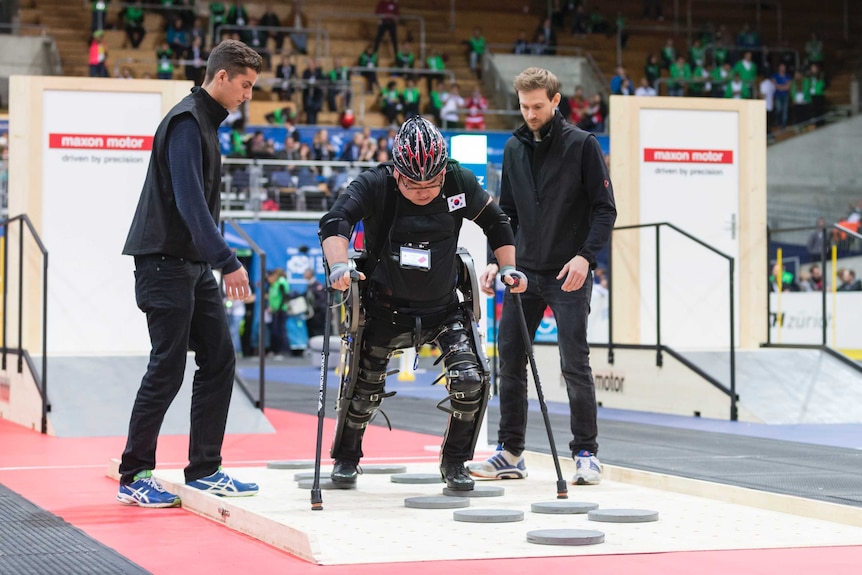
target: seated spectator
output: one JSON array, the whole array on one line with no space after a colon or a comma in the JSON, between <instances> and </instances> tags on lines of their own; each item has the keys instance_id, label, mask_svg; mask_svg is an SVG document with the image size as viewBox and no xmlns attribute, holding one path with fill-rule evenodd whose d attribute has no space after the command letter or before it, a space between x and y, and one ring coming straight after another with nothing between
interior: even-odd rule
<instances>
[{"instance_id":1,"label":"seated spectator","mask_svg":"<svg viewBox=\"0 0 862 575\"><path fill-rule=\"evenodd\" d=\"M346 144L338 158L341 161L348 161L352 162L359 161L361 156L365 140L364 134L360 131L356 131L353 135L352 139Z\"/></svg>"},{"instance_id":2,"label":"seated spectator","mask_svg":"<svg viewBox=\"0 0 862 575\"><path fill-rule=\"evenodd\" d=\"M610 91L612 95L631 95L632 91L631 82L623 66L618 66L615 73L610 82Z\"/></svg>"},{"instance_id":3,"label":"seated spectator","mask_svg":"<svg viewBox=\"0 0 862 575\"><path fill-rule=\"evenodd\" d=\"M255 131L248 143L248 157L258 159L271 159L275 157L274 145L273 141L265 139L263 132L259 130Z\"/></svg>"},{"instance_id":4,"label":"seated spectator","mask_svg":"<svg viewBox=\"0 0 862 575\"><path fill-rule=\"evenodd\" d=\"M134 4L127 4L121 11L119 15L123 20L127 38L131 47L137 49L146 35L146 31L143 24L144 20L144 11L141 0L135 0Z\"/></svg>"},{"instance_id":5,"label":"seated spectator","mask_svg":"<svg viewBox=\"0 0 862 575\"><path fill-rule=\"evenodd\" d=\"M574 95L568 99L568 121L572 124L577 126L586 116L589 105L588 101L584 95L582 86L579 85L575 87Z\"/></svg>"},{"instance_id":6,"label":"seated spectator","mask_svg":"<svg viewBox=\"0 0 862 575\"><path fill-rule=\"evenodd\" d=\"M264 118L268 124L278 126L284 126L293 112L293 108L289 106L277 108L268 113L265 114Z\"/></svg>"},{"instance_id":7,"label":"seated spectator","mask_svg":"<svg viewBox=\"0 0 862 575\"><path fill-rule=\"evenodd\" d=\"M856 274L854 270L847 267L839 277L841 284L838 286L837 291L862 291L862 280L856 278Z\"/></svg>"},{"instance_id":8,"label":"seated spectator","mask_svg":"<svg viewBox=\"0 0 862 575\"><path fill-rule=\"evenodd\" d=\"M273 11L271 2L266 2L264 6L264 11L260 18L260 26L267 28L276 28L282 26L280 19L277 14ZM267 35L267 37L273 39L276 53L280 53L282 50L284 42L284 34L280 31L263 30Z\"/></svg>"},{"instance_id":9,"label":"seated spectator","mask_svg":"<svg viewBox=\"0 0 862 575\"><path fill-rule=\"evenodd\" d=\"M526 33L523 29L519 31L518 36L513 45L512 53L518 55L523 55L529 53L529 44L526 38Z\"/></svg>"},{"instance_id":10,"label":"seated spectator","mask_svg":"<svg viewBox=\"0 0 862 575\"><path fill-rule=\"evenodd\" d=\"M447 93L446 82L442 79L437 81L435 88L429 93L429 102L427 110L427 114L433 117L436 125L441 127L442 123L440 114L443 104L443 95Z\"/></svg>"},{"instance_id":11,"label":"seated spectator","mask_svg":"<svg viewBox=\"0 0 862 575\"><path fill-rule=\"evenodd\" d=\"M118 77L122 79L134 79L134 75L132 69L128 66L123 66L121 69L120 74Z\"/></svg>"},{"instance_id":12,"label":"seated spectator","mask_svg":"<svg viewBox=\"0 0 862 575\"><path fill-rule=\"evenodd\" d=\"M426 74L426 85L428 93L432 91L436 82L445 78L444 72L446 68L446 63L445 58L438 48L432 48L430 54L426 59L426 67L429 71L438 72Z\"/></svg>"},{"instance_id":13,"label":"seated spectator","mask_svg":"<svg viewBox=\"0 0 862 575\"><path fill-rule=\"evenodd\" d=\"M742 81L741 77L738 73L734 73L730 82L725 85L725 91L724 98L741 99L751 99L751 92L750 85Z\"/></svg>"},{"instance_id":14,"label":"seated spectator","mask_svg":"<svg viewBox=\"0 0 862 575\"><path fill-rule=\"evenodd\" d=\"M415 54L412 48L411 42L406 41L402 43L396 58L395 67L401 68L405 70L404 74L398 72L398 76L402 75L406 78L415 78L416 76L412 72L415 68ZM392 76L397 76L393 72Z\"/></svg>"},{"instance_id":15,"label":"seated spectator","mask_svg":"<svg viewBox=\"0 0 862 575\"><path fill-rule=\"evenodd\" d=\"M706 50L701 44L701 40L695 37L689 49L689 62L693 68L700 66L703 67L706 65Z\"/></svg>"},{"instance_id":16,"label":"seated spectator","mask_svg":"<svg viewBox=\"0 0 862 575\"><path fill-rule=\"evenodd\" d=\"M373 48L372 44L368 43L359 57L358 62L358 66L368 70L359 74L366 80L366 94L373 94L376 88L379 88L379 85L376 72L378 57L377 53Z\"/></svg>"},{"instance_id":17,"label":"seated spectator","mask_svg":"<svg viewBox=\"0 0 862 575\"><path fill-rule=\"evenodd\" d=\"M724 27L722 26L715 34L713 44L712 56L714 66L718 67L722 66L725 62L729 62L731 46L727 37L724 32Z\"/></svg>"},{"instance_id":18,"label":"seated spectator","mask_svg":"<svg viewBox=\"0 0 862 575\"><path fill-rule=\"evenodd\" d=\"M160 46L156 51L157 65L157 78L171 80L173 77L174 66L173 61L174 54L167 41L163 41Z\"/></svg>"},{"instance_id":19,"label":"seated spectator","mask_svg":"<svg viewBox=\"0 0 862 575\"><path fill-rule=\"evenodd\" d=\"M583 4L579 2L574 11L571 32L573 36L579 36L586 35L589 30L589 17Z\"/></svg>"},{"instance_id":20,"label":"seated spectator","mask_svg":"<svg viewBox=\"0 0 862 575\"><path fill-rule=\"evenodd\" d=\"M593 5L588 17L589 21L588 25L590 33L597 34L609 34L611 31L611 27L606 17L602 14L597 5Z\"/></svg>"},{"instance_id":21,"label":"seated spectator","mask_svg":"<svg viewBox=\"0 0 862 575\"><path fill-rule=\"evenodd\" d=\"M295 89L295 81L297 77L297 70L295 62L295 55L282 56L281 62L276 68L275 75L278 82L273 87L272 91L278 95L278 99L282 101L287 101L291 100Z\"/></svg>"},{"instance_id":22,"label":"seated spectator","mask_svg":"<svg viewBox=\"0 0 862 575\"><path fill-rule=\"evenodd\" d=\"M406 84L404 89L402 92L403 112L405 119L407 119L420 114L420 109L421 93L414 78L408 77L406 80Z\"/></svg>"},{"instance_id":23,"label":"seated spectator","mask_svg":"<svg viewBox=\"0 0 862 575\"><path fill-rule=\"evenodd\" d=\"M485 130L485 118L484 113L488 108L488 101L482 93L480 84L477 84L472 93L465 103L467 109L467 113L465 117L465 129L470 130Z\"/></svg>"},{"instance_id":24,"label":"seated spectator","mask_svg":"<svg viewBox=\"0 0 862 575\"><path fill-rule=\"evenodd\" d=\"M546 43L546 54L551 55L555 55L557 50L557 39L556 32L551 23L551 18L545 18L540 26L536 30L535 36L538 37L540 33L544 36Z\"/></svg>"},{"instance_id":25,"label":"seated spectator","mask_svg":"<svg viewBox=\"0 0 862 575\"><path fill-rule=\"evenodd\" d=\"M635 95L638 96L653 97L657 95L655 88L652 87L648 81L644 76L640 81L640 85L638 87L635 91Z\"/></svg>"},{"instance_id":26,"label":"seated spectator","mask_svg":"<svg viewBox=\"0 0 862 575\"><path fill-rule=\"evenodd\" d=\"M534 37L533 41L529 47L529 53L533 55L544 55L549 53L549 47L547 39L543 32L537 32Z\"/></svg>"},{"instance_id":27,"label":"seated spectator","mask_svg":"<svg viewBox=\"0 0 862 575\"><path fill-rule=\"evenodd\" d=\"M243 158L248 156L248 150L247 143L250 138L245 132L245 123L241 118L234 121L231 125L231 129L229 135L229 142L230 140L228 158Z\"/></svg>"},{"instance_id":28,"label":"seated spectator","mask_svg":"<svg viewBox=\"0 0 862 575\"><path fill-rule=\"evenodd\" d=\"M807 274L800 278L799 286L801 291L822 291L824 287L824 278L821 271L820 265L814 264L809 267Z\"/></svg>"},{"instance_id":29,"label":"seated spectator","mask_svg":"<svg viewBox=\"0 0 862 575\"><path fill-rule=\"evenodd\" d=\"M401 98L401 94L397 87L397 83L392 79L380 93L380 110L385 116L389 125L394 125L399 123L399 118L403 113L403 103Z\"/></svg>"},{"instance_id":30,"label":"seated spectator","mask_svg":"<svg viewBox=\"0 0 862 575\"><path fill-rule=\"evenodd\" d=\"M249 21L249 16L243 4L244 0L237 0L229 9L225 20L228 25L233 26L246 26Z\"/></svg>"},{"instance_id":31,"label":"seated spectator","mask_svg":"<svg viewBox=\"0 0 862 575\"><path fill-rule=\"evenodd\" d=\"M605 131L607 112L607 107L600 93L596 93L589 99L589 105L583 118L578 124L578 127L584 130L597 133L601 133Z\"/></svg>"},{"instance_id":32,"label":"seated spectator","mask_svg":"<svg viewBox=\"0 0 862 575\"><path fill-rule=\"evenodd\" d=\"M677 61L670 67L670 78L675 81L668 83L668 96L677 97L681 97L685 95L687 84L692 76L690 65L683 56L678 56Z\"/></svg>"},{"instance_id":33,"label":"seated spectator","mask_svg":"<svg viewBox=\"0 0 862 575\"><path fill-rule=\"evenodd\" d=\"M166 41L171 50L175 54L184 54L187 49L192 45L188 36L188 32L181 17L175 16L168 27L166 33Z\"/></svg>"},{"instance_id":34,"label":"seated spectator","mask_svg":"<svg viewBox=\"0 0 862 575\"><path fill-rule=\"evenodd\" d=\"M717 97L721 98L726 97L726 89L733 79L732 71L729 62L725 62L720 67L716 66L711 70L712 97Z\"/></svg>"},{"instance_id":35,"label":"seated spectator","mask_svg":"<svg viewBox=\"0 0 862 575\"><path fill-rule=\"evenodd\" d=\"M334 112L350 108L351 100L350 78L351 74L347 66L344 66L340 58L336 57L332 59L332 68L327 74L327 102L329 111ZM339 100L341 104L339 108Z\"/></svg>"},{"instance_id":36,"label":"seated spectator","mask_svg":"<svg viewBox=\"0 0 862 575\"><path fill-rule=\"evenodd\" d=\"M295 132L287 135L284 142L284 148L276 154L276 159L291 160L300 160L300 143Z\"/></svg>"},{"instance_id":37,"label":"seated spectator","mask_svg":"<svg viewBox=\"0 0 862 575\"><path fill-rule=\"evenodd\" d=\"M793 274L785 269L783 265L780 269L777 263L775 263L772 268L772 272L769 277L769 292L775 292L779 291L784 292L797 292L801 290L794 280ZM779 287L778 280L779 276L781 283Z\"/></svg>"},{"instance_id":38,"label":"seated spectator","mask_svg":"<svg viewBox=\"0 0 862 575\"><path fill-rule=\"evenodd\" d=\"M691 73L691 78L688 87L688 97L703 97L708 95L711 89L711 85L709 81L710 77L709 73L704 66L700 65L694 67Z\"/></svg>"}]
</instances>

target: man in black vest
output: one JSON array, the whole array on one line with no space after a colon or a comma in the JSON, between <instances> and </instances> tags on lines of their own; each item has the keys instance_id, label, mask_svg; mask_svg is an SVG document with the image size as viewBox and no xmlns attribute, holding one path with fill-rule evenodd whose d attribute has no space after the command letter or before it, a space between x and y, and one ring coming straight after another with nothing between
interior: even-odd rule
<instances>
[{"instance_id":1,"label":"man in black vest","mask_svg":"<svg viewBox=\"0 0 862 575\"><path fill-rule=\"evenodd\" d=\"M194 351L198 367L193 380L189 458L184 477L187 485L221 496L241 496L257 494L258 485L235 480L221 470L221 452L235 372L235 358L219 287L211 270L221 269L228 298L244 300L250 293L247 273L219 233L221 158L217 129L229 112L252 98L252 89L261 70L261 56L241 42L226 39L211 52L202 88L195 88L165 116L155 134L148 172L123 252L135 258L135 293L137 306L146 314L152 348L149 364L136 398L130 420L129 433L119 469L121 476L118 500L125 504L156 508L179 506L180 498L166 491L152 475L158 435L165 415L182 384L188 349Z\"/></svg>"},{"instance_id":2,"label":"man in black vest","mask_svg":"<svg viewBox=\"0 0 862 575\"><path fill-rule=\"evenodd\" d=\"M516 130L504 147L500 207L512 220L517 239L517 258L530 283L521 300L528 330L534 336L548 305L555 315L562 376L565 380L570 407L571 451L576 465L573 484L598 484L601 480L602 468L597 456L597 407L587 340L587 322L597 255L608 241L617 215L613 192L602 150L595 136L567 123L557 109L560 102L560 83L554 74L542 68L528 68L513 80L525 124ZM528 409L526 345L518 328L521 320L510 296L505 297L499 329L500 417L497 452L486 461L469 464L471 475L494 479L522 479L528 476L523 456ZM483 289L493 294L493 281L499 266L491 262L480 279Z\"/></svg>"},{"instance_id":3,"label":"man in black vest","mask_svg":"<svg viewBox=\"0 0 862 575\"><path fill-rule=\"evenodd\" d=\"M475 485L463 464L472 457L488 394L487 370L477 355L478 342L468 313L460 307L455 288L458 283L456 244L464 218L479 224L501 265L500 274L516 293L526 289L525 277L515 269L514 239L508 218L478 183L474 174L448 159L445 142L435 126L419 115L406 120L394 139L391 161L361 173L337 199L332 209L320 219L320 235L333 290L347 290L351 284L348 265L348 246L354 224L364 223L366 254L361 292L367 321L358 351L359 362L354 385L343 411L331 453L336 462L330 478L336 484L349 487L356 482L364 432L387 394L384 388L388 361L396 349L434 343L440 350L446 369L448 397L437 406L450 414L441 452L441 474L450 490L471 491ZM448 398L451 407L441 407Z\"/></svg>"}]
</instances>

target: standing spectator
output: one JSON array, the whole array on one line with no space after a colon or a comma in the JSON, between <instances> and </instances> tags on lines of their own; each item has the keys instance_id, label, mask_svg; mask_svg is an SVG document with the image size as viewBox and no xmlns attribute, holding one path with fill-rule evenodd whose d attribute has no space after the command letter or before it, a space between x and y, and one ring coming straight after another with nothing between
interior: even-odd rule
<instances>
[{"instance_id":1,"label":"standing spectator","mask_svg":"<svg viewBox=\"0 0 862 575\"><path fill-rule=\"evenodd\" d=\"M582 36L587 34L589 30L589 18L583 3L579 2L574 12L571 30L571 34L574 36Z\"/></svg>"},{"instance_id":2,"label":"standing spectator","mask_svg":"<svg viewBox=\"0 0 862 575\"><path fill-rule=\"evenodd\" d=\"M189 30L189 37L192 44L196 38L200 38L202 48L206 48L207 44L207 29L200 17L195 17Z\"/></svg>"},{"instance_id":3,"label":"standing spectator","mask_svg":"<svg viewBox=\"0 0 862 575\"><path fill-rule=\"evenodd\" d=\"M540 34L544 36L546 44L546 53L549 55L555 55L557 47L557 39L556 32L551 23L551 19L546 17L536 31L536 37Z\"/></svg>"},{"instance_id":4,"label":"standing spectator","mask_svg":"<svg viewBox=\"0 0 862 575\"><path fill-rule=\"evenodd\" d=\"M612 95L630 95L632 92L624 92L627 81L630 88L631 83L623 66L617 66L615 75L612 78L610 84L610 90Z\"/></svg>"},{"instance_id":5,"label":"standing spectator","mask_svg":"<svg viewBox=\"0 0 862 575\"><path fill-rule=\"evenodd\" d=\"M825 78L818 64L811 64L808 75L808 81L809 93L811 98L812 108L812 116L819 119L825 112ZM822 124L822 120L818 120L818 125Z\"/></svg>"},{"instance_id":6,"label":"standing spectator","mask_svg":"<svg viewBox=\"0 0 862 575\"><path fill-rule=\"evenodd\" d=\"M120 15L123 19L127 38L132 48L138 49L146 34L146 31L143 25L144 13L141 0L137 0L132 4L128 4L121 10Z\"/></svg>"},{"instance_id":7,"label":"standing spectator","mask_svg":"<svg viewBox=\"0 0 862 575\"><path fill-rule=\"evenodd\" d=\"M384 34L388 34L392 44L394 59L398 54L397 37L397 23L399 16L399 9L398 0L380 0L376 7L375 12L379 17L379 21L377 33L372 52L377 53Z\"/></svg>"},{"instance_id":8,"label":"standing spectator","mask_svg":"<svg viewBox=\"0 0 862 575\"><path fill-rule=\"evenodd\" d=\"M778 65L778 71L771 77L775 85L774 102L775 117L774 121L782 129L787 127L789 113L790 99L791 77L787 72L786 65L782 63Z\"/></svg>"},{"instance_id":9,"label":"standing spectator","mask_svg":"<svg viewBox=\"0 0 862 575\"><path fill-rule=\"evenodd\" d=\"M308 27L308 21L306 16L302 9L302 0L292 0L291 10L286 21L287 26L293 28L289 35L294 48L301 54L307 54L307 34L305 31Z\"/></svg>"},{"instance_id":10,"label":"standing spectator","mask_svg":"<svg viewBox=\"0 0 862 575\"><path fill-rule=\"evenodd\" d=\"M661 76L661 64L660 66L658 55L654 53L650 53L647 58L644 68L644 75L647 81L650 86L656 86L656 82Z\"/></svg>"},{"instance_id":11,"label":"standing spectator","mask_svg":"<svg viewBox=\"0 0 862 575\"><path fill-rule=\"evenodd\" d=\"M712 97L722 98L726 96L726 89L733 79L730 65L728 62L724 62L721 66L715 66L711 72Z\"/></svg>"},{"instance_id":12,"label":"standing spectator","mask_svg":"<svg viewBox=\"0 0 862 575\"><path fill-rule=\"evenodd\" d=\"M312 268L307 268L304 273L304 278L307 282L306 291L306 295L309 309L306 322L309 338L324 335L326 322L327 302L327 294L325 286L318 280Z\"/></svg>"},{"instance_id":13,"label":"standing spectator","mask_svg":"<svg viewBox=\"0 0 862 575\"><path fill-rule=\"evenodd\" d=\"M822 67L824 60L823 45L816 32L812 32L808 41L806 42L805 47L806 61L807 65L816 64L821 67Z\"/></svg>"},{"instance_id":14,"label":"standing spectator","mask_svg":"<svg viewBox=\"0 0 862 575\"><path fill-rule=\"evenodd\" d=\"M764 77L761 82L759 88L760 97L765 101L765 105L767 117L767 133L771 130L775 123L775 104L775 83L772 77Z\"/></svg>"},{"instance_id":15,"label":"standing spectator","mask_svg":"<svg viewBox=\"0 0 862 575\"><path fill-rule=\"evenodd\" d=\"M482 34L481 28L475 27L472 35L467 41L469 51L468 56L470 69L480 80L482 76L482 61L486 48L486 42L485 38Z\"/></svg>"},{"instance_id":16,"label":"standing spectator","mask_svg":"<svg viewBox=\"0 0 862 575\"><path fill-rule=\"evenodd\" d=\"M226 7L224 3L219 1L211 1L209 4L209 22L210 30L212 34L213 42L218 42L221 36L220 27L226 23Z\"/></svg>"},{"instance_id":17,"label":"standing spectator","mask_svg":"<svg viewBox=\"0 0 862 575\"><path fill-rule=\"evenodd\" d=\"M673 38L669 37L661 51L661 59L662 67L669 70L672 64L674 64L677 60L677 56Z\"/></svg>"},{"instance_id":18,"label":"standing spectator","mask_svg":"<svg viewBox=\"0 0 862 575\"><path fill-rule=\"evenodd\" d=\"M258 18L252 17L249 21L247 30L244 30L241 34L242 41L259 53L263 59L264 70L268 71L271 70L271 54L268 47L268 32L264 31L260 29L260 22Z\"/></svg>"},{"instance_id":19,"label":"standing spectator","mask_svg":"<svg viewBox=\"0 0 862 575\"><path fill-rule=\"evenodd\" d=\"M685 95L686 87L692 76L689 64L683 56L679 56L674 64L670 67L670 77L673 81L668 84L668 96L681 97Z\"/></svg>"},{"instance_id":20,"label":"standing spectator","mask_svg":"<svg viewBox=\"0 0 862 575\"><path fill-rule=\"evenodd\" d=\"M750 84L743 81L738 73L733 73L732 80L725 85L724 98L741 99L751 99L751 93Z\"/></svg>"},{"instance_id":21,"label":"standing spectator","mask_svg":"<svg viewBox=\"0 0 862 575\"><path fill-rule=\"evenodd\" d=\"M688 87L688 96L693 97L703 97L709 94L711 89L711 85L709 81L710 75L704 66L700 65L696 65L692 71L692 75Z\"/></svg>"},{"instance_id":22,"label":"standing spectator","mask_svg":"<svg viewBox=\"0 0 862 575\"><path fill-rule=\"evenodd\" d=\"M192 46L184 53L185 67L185 74L187 79L193 81L197 87L202 85L203 79L206 69L207 54L203 51L203 39L197 36L193 41Z\"/></svg>"},{"instance_id":23,"label":"standing spectator","mask_svg":"<svg viewBox=\"0 0 862 575\"><path fill-rule=\"evenodd\" d=\"M824 217L818 217L816 221L817 228L809 235L806 246L807 252L809 256L809 261L821 261L825 255L824 251L826 235L826 225Z\"/></svg>"},{"instance_id":24,"label":"standing spectator","mask_svg":"<svg viewBox=\"0 0 862 575\"><path fill-rule=\"evenodd\" d=\"M282 268L271 269L267 274L268 292L267 303L268 309L272 317L270 340L270 349L276 357L281 356L289 347L287 332L287 303L290 298L290 291L285 272Z\"/></svg>"},{"instance_id":25,"label":"standing spectator","mask_svg":"<svg viewBox=\"0 0 862 575\"><path fill-rule=\"evenodd\" d=\"M699 38L695 38L692 43L689 49L689 60L692 67L705 66L706 62L706 49L701 45L701 41Z\"/></svg>"},{"instance_id":26,"label":"standing spectator","mask_svg":"<svg viewBox=\"0 0 862 575\"><path fill-rule=\"evenodd\" d=\"M92 35L90 40L88 61L89 65L89 77L109 77L106 65L107 51L104 44L104 34L103 30L96 30Z\"/></svg>"},{"instance_id":27,"label":"standing spectator","mask_svg":"<svg viewBox=\"0 0 862 575\"><path fill-rule=\"evenodd\" d=\"M747 84L749 88L753 87L758 75L758 66L753 60L752 51L745 51L741 60L737 61L734 65L732 69L734 73L739 75L741 81Z\"/></svg>"},{"instance_id":28,"label":"standing spectator","mask_svg":"<svg viewBox=\"0 0 862 575\"><path fill-rule=\"evenodd\" d=\"M266 28L275 27L281 27L281 22L277 14L273 11L271 1L264 4L264 12L260 18L260 25ZM275 31L265 30L268 37L273 39L276 53L281 53L284 42L284 34L280 31Z\"/></svg>"},{"instance_id":29,"label":"standing spectator","mask_svg":"<svg viewBox=\"0 0 862 575\"><path fill-rule=\"evenodd\" d=\"M459 119L459 110L464 108L465 104L465 100L460 94L460 87L456 82L450 85L448 92L442 95L442 106L440 115L445 127L449 129L453 129L461 127Z\"/></svg>"},{"instance_id":30,"label":"standing spectator","mask_svg":"<svg viewBox=\"0 0 862 575\"><path fill-rule=\"evenodd\" d=\"M793 124L798 124L809 120L811 116L811 106L810 79L804 75L800 70L797 70L791 83L790 93L791 103L791 120Z\"/></svg>"},{"instance_id":31,"label":"standing spectator","mask_svg":"<svg viewBox=\"0 0 862 575\"><path fill-rule=\"evenodd\" d=\"M360 55L358 61L358 66L368 69L360 74L366 80L366 94L374 94L375 88L379 88L379 84L376 71L378 59L378 54L371 44L367 44L364 51Z\"/></svg>"},{"instance_id":32,"label":"standing spectator","mask_svg":"<svg viewBox=\"0 0 862 575\"><path fill-rule=\"evenodd\" d=\"M306 123L310 125L317 125L317 115L323 109L324 93L324 86L325 80L321 66L314 57L308 59L308 65L303 73L302 77L304 85L303 92L303 104L306 117Z\"/></svg>"},{"instance_id":33,"label":"standing spectator","mask_svg":"<svg viewBox=\"0 0 862 575\"><path fill-rule=\"evenodd\" d=\"M474 89L470 97L466 100L465 105L467 109L467 113L465 117L465 128L468 130L485 130L485 118L484 113L488 108L488 101L482 93L480 84L477 84Z\"/></svg>"},{"instance_id":34,"label":"standing spectator","mask_svg":"<svg viewBox=\"0 0 862 575\"><path fill-rule=\"evenodd\" d=\"M221 452L235 375L235 357L221 292L211 270L220 268L227 298L243 300L251 294L247 272L219 233L221 161L217 130L229 110L250 99L261 67L260 56L241 43L225 41L212 50L204 84L180 101L164 118L155 133L149 169L123 252L135 259L135 292L137 304L145 314L153 350L132 410L127 440L119 467L121 477L117 498L121 503L153 508L178 506L181 498L165 490L151 473L156 467L156 444L164 417L183 383L188 351L193 350L198 367L193 379L189 463L183 472L186 486L220 496L247 496L257 493L258 485L235 480L221 469Z\"/></svg>"},{"instance_id":35,"label":"standing spectator","mask_svg":"<svg viewBox=\"0 0 862 575\"><path fill-rule=\"evenodd\" d=\"M603 473L597 456L597 407L587 341L587 326L596 257L607 243L617 215L613 193L602 150L595 137L570 125L555 110L560 100L560 83L552 73L539 68L528 68L515 79L514 85L525 122L506 143L502 171L500 206L515 227L518 268L527 275L527 288L521 297L523 313L533 337L548 305L559 320L557 324L560 365L569 398L571 439L569 447L576 464L574 484L598 484ZM527 377L527 347L519 327L521 319L510 294L506 294L499 329L500 418L497 453L486 461L468 465L471 475L495 479L519 479L528 476L523 457L528 411ZM490 262L478 281L483 292L493 296L498 263Z\"/></svg>"}]
</instances>

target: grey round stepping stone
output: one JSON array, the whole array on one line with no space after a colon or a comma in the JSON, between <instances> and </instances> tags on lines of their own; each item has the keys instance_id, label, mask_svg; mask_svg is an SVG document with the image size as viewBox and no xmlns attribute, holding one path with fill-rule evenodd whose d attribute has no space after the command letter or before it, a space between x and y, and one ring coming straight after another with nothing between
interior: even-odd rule
<instances>
[{"instance_id":1,"label":"grey round stepping stone","mask_svg":"<svg viewBox=\"0 0 862 575\"><path fill-rule=\"evenodd\" d=\"M267 468L272 469L302 469L313 468L315 464L315 460L287 460L285 461L272 461L267 463Z\"/></svg>"},{"instance_id":2,"label":"grey round stepping stone","mask_svg":"<svg viewBox=\"0 0 862 575\"><path fill-rule=\"evenodd\" d=\"M453 512L453 517L455 521L476 523L502 523L524 521L524 512L519 510L493 509L466 509Z\"/></svg>"},{"instance_id":3,"label":"grey round stepping stone","mask_svg":"<svg viewBox=\"0 0 862 575\"><path fill-rule=\"evenodd\" d=\"M588 519L592 521L615 523L637 523L658 521L658 511L639 509L597 509L588 512Z\"/></svg>"},{"instance_id":4,"label":"grey round stepping stone","mask_svg":"<svg viewBox=\"0 0 862 575\"><path fill-rule=\"evenodd\" d=\"M475 485L473 490L463 491L454 490L447 487L444 487L442 491L443 495L459 497L494 497L503 496L505 492L504 487L494 486Z\"/></svg>"},{"instance_id":5,"label":"grey round stepping stone","mask_svg":"<svg viewBox=\"0 0 862 575\"><path fill-rule=\"evenodd\" d=\"M578 529L541 529L527 532L527 541L531 543L549 545L556 545L577 546L598 544L604 542L605 538L605 534L599 531Z\"/></svg>"},{"instance_id":6,"label":"grey round stepping stone","mask_svg":"<svg viewBox=\"0 0 862 575\"><path fill-rule=\"evenodd\" d=\"M314 475L314 471L302 471L294 474L294 480L299 481L310 479L313 479ZM329 478L331 473L331 469L323 470L323 468L320 472L320 477L322 481L325 478Z\"/></svg>"},{"instance_id":7,"label":"grey round stepping stone","mask_svg":"<svg viewBox=\"0 0 862 575\"><path fill-rule=\"evenodd\" d=\"M356 488L356 484L349 485L341 484L337 484L333 482L328 478L321 478L319 484L320 490L334 490L339 489L344 490ZM298 481L298 487L302 489L309 489L313 488L313 478L311 479L305 479Z\"/></svg>"},{"instance_id":8,"label":"grey round stepping stone","mask_svg":"<svg viewBox=\"0 0 862 575\"><path fill-rule=\"evenodd\" d=\"M440 496L428 496L410 497L405 499L405 507L411 508L428 509L449 509L469 507L470 503L468 498L464 497L451 497L439 495Z\"/></svg>"},{"instance_id":9,"label":"grey round stepping stone","mask_svg":"<svg viewBox=\"0 0 862 575\"><path fill-rule=\"evenodd\" d=\"M393 474L406 472L407 468L405 465L395 464L376 464L372 465L361 465L362 474Z\"/></svg>"},{"instance_id":10,"label":"grey round stepping stone","mask_svg":"<svg viewBox=\"0 0 862 575\"><path fill-rule=\"evenodd\" d=\"M443 481L439 473L397 473L390 476L391 482L405 484L427 484L442 483Z\"/></svg>"},{"instance_id":11,"label":"grey round stepping stone","mask_svg":"<svg viewBox=\"0 0 862 575\"><path fill-rule=\"evenodd\" d=\"M545 502L537 502L531 504L531 511L535 513L552 514L584 514L589 512L598 508L598 504L589 502L567 501L549 501Z\"/></svg>"}]
</instances>

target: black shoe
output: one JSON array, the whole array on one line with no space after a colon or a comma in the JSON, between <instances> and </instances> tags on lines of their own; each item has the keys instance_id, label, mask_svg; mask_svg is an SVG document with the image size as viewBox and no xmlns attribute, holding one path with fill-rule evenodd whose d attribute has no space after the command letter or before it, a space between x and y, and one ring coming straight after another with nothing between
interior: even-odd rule
<instances>
[{"instance_id":1,"label":"black shoe","mask_svg":"<svg viewBox=\"0 0 862 575\"><path fill-rule=\"evenodd\" d=\"M331 482L341 485L355 485L357 477L359 473L357 464L340 460L336 460L333 470L331 473Z\"/></svg>"},{"instance_id":2,"label":"black shoe","mask_svg":"<svg viewBox=\"0 0 862 575\"><path fill-rule=\"evenodd\" d=\"M448 462L444 461L441 466L441 475L446 481L448 488L455 491L469 491L474 489L474 482L462 462Z\"/></svg>"}]
</instances>

